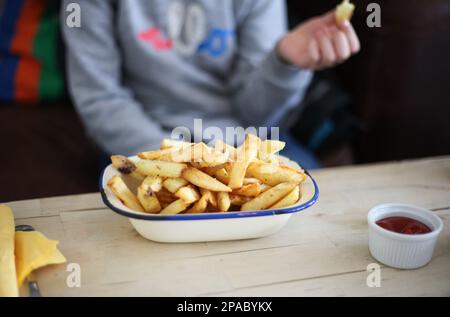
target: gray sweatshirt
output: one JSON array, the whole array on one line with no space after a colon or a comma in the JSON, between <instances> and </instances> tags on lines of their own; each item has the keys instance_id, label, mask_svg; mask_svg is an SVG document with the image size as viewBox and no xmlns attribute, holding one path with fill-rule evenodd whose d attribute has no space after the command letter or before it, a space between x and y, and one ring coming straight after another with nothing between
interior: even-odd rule
<instances>
[{"instance_id":1,"label":"gray sweatshirt","mask_svg":"<svg viewBox=\"0 0 450 317\"><path fill-rule=\"evenodd\" d=\"M311 72L285 64L279 59L274 50L276 44L286 31L286 17L284 0L116 0L66 0L61 14L63 35L67 46L69 89L77 110L85 124L88 133L106 153L134 154L140 151L158 148L162 138L170 136L171 129L181 126L193 128L194 119L201 117L203 129L213 125L220 128L239 126L260 126L275 125L285 112L300 101L311 79ZM81 10L81 28L69 27L66 23L68 14L64 9L72 2L79 3Z\"/></svg>"}]
</instances>

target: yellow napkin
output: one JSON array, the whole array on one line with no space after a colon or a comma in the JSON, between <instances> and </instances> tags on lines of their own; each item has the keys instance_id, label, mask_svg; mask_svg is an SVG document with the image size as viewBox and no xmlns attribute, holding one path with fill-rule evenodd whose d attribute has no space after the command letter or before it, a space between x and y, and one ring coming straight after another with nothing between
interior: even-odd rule
<instances>
[{"instance_id":1,"label":"yellow napkin","mask_svg":"<svg viewBox=\"0 0 450 317\"><path fill-rule=\"evenodd\" d=\"M48 239L41 233L36 231L24 232L17 231L15 235L15 249L17 277L19 288L30 273L36 269L49 265L65 263L66 259L58 249L57 250L58 241Z\"/></svg>"},{"instance_id":2,"label":"yellow napkin","mask_svg":"<svg viewBox=\"0 0 450 317\"><path fill-rule=\"evenodd\" d=\"M15 232L14 216L10 208L4 205L0 205L0 297L7 296L18 296L18 289L26 279L31 272L41 267L53 264L58 264L66 262L65 258L57 248L58 241L48 239L41 233L37 231L23 232L21 231Z\"/></svg>"},{"instance_id":3,"label":"yellow napkin","mask_svg":"<svg viewBox=\"0 0 450 317\"><path fill-rule=\"evenodd\" d=\"M0 297L13 297L18 296L18 286L16 278L16 271L14 255L14 238L15 232L14 217L10 208L4 205L0 205Z\"/></svg>"}]
</instances>

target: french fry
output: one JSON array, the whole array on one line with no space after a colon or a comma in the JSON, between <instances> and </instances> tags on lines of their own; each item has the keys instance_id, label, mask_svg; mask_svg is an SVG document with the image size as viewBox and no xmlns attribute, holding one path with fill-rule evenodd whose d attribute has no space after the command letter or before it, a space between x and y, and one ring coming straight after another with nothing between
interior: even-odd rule
<instances>
[{"instance_id":1,"label":"french fry","mask_svg":"<svg viewBox=\"0 0 450 317\"><path fill-rule=\"evenodd\" d=\"M176 178L181 176L182 172L187 168L186 164L170 162L145 160L142 160L137 163L137 171L142 174L149 176L168 177Z\"/></svg>"},{"instance_id":2,"label":"french fry","mask_svg":"<svg viewBox=\"0 0 450 317\"><path fill-rule=\"evenodd\" d=\"M144 180L145 176L141 174L136 171L136 165L130 160L126 157L121 155L112 155L111 158L112 165L121 173L125 175L129 175L135 179L140 181Z\"/></svg>"},{"instance_id":3,"label":"french fry","mask_svg":"<svg viewBox=\"0 0 450 317\"><path fill-rule=\"evenodd\" d=\"M215 144L215 149L223 153L227 154L230 159L235 160L237 156L237 149L234 147L226 143L221 140L217 140Z\"/></svg>"},{"instance_id":4,"label":"french fry","mask_svg":"<svg viewBox=\"0 0 450 317\"><path fill-rule=\"evenodd\" d=\"M241 206L246 203L252 199L251 197L248 197L232 194L229 195L231 203L231 204L237 206Z\"/></svg>"},{"instance_id":5,"label":"french fry","mask_svg":"<svg viewBox=\"0 0 450 317\"><path fill-rule=\"evenodd\" d=\"M203 143L199 143L202 145L202 160L205 166L210 167L212 167L225 164L228 160L228 155L207 146Z\"/></svg>"},{"instance_id":6,"label":"french fry","mask_svg":"<svg viewBox=\"0 0 450 317\"><path fill-rule=\"evenodd\" d=\"M229 174L225 168L224 168L217 170L214 175L218 180L225 184L228 184L230 180L230 178Z\"/></svg>"},{"instance_id":7,"label":"french fry","mask_svg":"<svg viewBox=\"0 0 450 317\"><path fill-rule=\"evenodd\" d=\"M156 194L158 192L162 189L162 180L160 177L148 176L142 183L138 188L137 193L137 197L144 209L148 213L157 213L161 210L161 206Z\"/></svg>"},{"instance_id":8,"label":"french fry","mask_svg":"<svg viewBox=\"0 0 450 317\"><path fill-rule=\"evenodd\" d=\"M257 163L251 163L248 169L248 173L253 177L258 179L265 184L273 186L286 182L297 182L298 184L304 181L306 178L305 174L300 171L293 169L289 167L280 165L276 165L265 163L255 162Z\"/></svg>"},{"instance_id":9,"label":"french fry","mask_svg":"<svg viewBox=\"0 0 450 317\"><path fill-rule=\"evenodd\" d=\"M336 11L336 18L337 22L341 23L345 21L349 21L352 17L355 9L355 5L349 2L349 0L344 0L341 4L337 6Z\"/></svg>"},{"instance_id":10,"label":"french fry","mask_svg":"<svg viewBox=\"0 0 450 317\"><path fill-rule=\"evenodd\" d=\"M274 140L266 140L262 142L258 152L258 158L261 160L266 161L270 158L276 153L284 149L285 145L286 145L285 142Z\"/></svg>"},{"instance_id":11,"label":"french fry","mask_svg":"<svg viewBox=\"0 0 450 317\"><path fill-rule=\"evenodd\" d=\"M228 211L231 205L231 203L229 195L227 192L218 192L217 195L218 207L219 211L224 212Z\"/></svg>"},{"instance_id":12,"label":"french fry","mask_svg":"<svg viewBox=\"0 0 450 317\"><path fill-rule=\"evenodd\" d=\"M246 203L241 206L241 211L265 210L276 203L293 190L299 184L295 182L290 182L288 183L282 183L268 190Z\"/></svg>"},{"instance_id":13,"label":"french fry","mask_svg":"<svg viewBox=\"0 0 450 317\"><path fill-rule=\"evenodd\" d=\"M190 146L192 143L182 141L167 139L163 139L163 140L161 143L161 150L169 148L180 148Z\"/></svg>"},{"instance_id":14,"label":"french fry","mask_svg":"<svg viewBox=\"0 0 450 317\"><path fill-rule=\"evenodd\" d=\"M257 157L260 140L256 135L248 134L245 141L243 145L238 152L238 154L235 162L233 163L230 175L230 180L228 186L233 189L237 189L242 187L243 183L246 173L246 171L251 161Z\"/></svg>"},{"instance_id":15,"label":"french fry","mask_svg":"<svg viewBox=\"0 0 450 317\"><path fill-rule=\"evenodd\" d=\"M191 167L187 167L182 173L182 177L191 183L201 188L208 189L208 190L220 192L220 191L227 192L232 192L231 188L230 188L219 181L218 180L199 170Z\"/></svg>"},{"instance_id":16,"label":"french fry","mask_svg":"<svg viewBox=\"0 0 450 317\"><path fill-rule=\"evenodd\" d=\"M270 209L278 209L283 208L294 205L296 203L297 203L300 197L300 187L298 186L296 186L292 191L279 201L277 203L270 207Z\"/></svg>"},{"instance_id":17,"label":"french fry","mask_svg":"<svg viewBox=\"0 0 450 317\"><path fill-rule=\"evenodd\" d=\"M217 208L218 204L216 194L208 189L200 188L200 191L202 195L203 196L201 197L206 196L207 202L211 204L214 208Z\"/></svg>"},{"instance_id":18,"label":"french fry","mask_svg":"<svg viewBox=\"0 0 450 317\"><path fill-rule=\"evenodd\" d=\"M158 213L161 209L161 205L155 193L153 192L149 192L149 191L144 188L146 187L139 186L137 192L137 197L144 209L146 213Z\"/></svg>"},{"instance_id":19,"label":"french fry","mask_svg":"<svg viewBox=\"0 0 450 317\"><path fill-rule=\"evenodd\" d=\"M220 165L207 167L203 167L199 166L198 167L193 165L193 167L197 168L199 169L200 167L202 171L211 176L215 176L215 175L219 170L224 169L225 165L226 164L222 164Z\"/></svg>"},{"instance_id":20,"label":"french fry","mask_svg":"<svg viewBox=\"0 0 450 317\"><path fill-rule=\"evenodd\" d=\"M142 187L146 187L146 189L151 191L153 193L159 192L162 188L162 182L163 182L161 177L153 176L147 176L141 184Z\"/></svg>"},{"instance_id":21,"label":"french fry","mask_svg":"<svg viewBox=\"0 0 450 317\"><path fill-rule=\"evenodd\" d=\"M250 183L242 186L241 188L233 190L233 194L242 195L240 196L254 197L258 196L261 192L261 187L259 183Z\"/></svg>"},{"instance_id":22,"label":"french fry","mask_svg":"<svg viewBox=\"0 0 450 317\"><path fill-rule=\"evenodd\" d=\"M108 186L113 192L122 202L125 206L133 210L138 211L144 212L144 208L143 208L135 194L132 193L120 176L116 175L109 180L107 184Z\"/></svg>"},{"instance_id":23,"label":"french fry","mask_svg":"<svg viewBox=\"0 0 450 317\"><path fill-rule=\"evenodd\" d=\"M196 189L192 185L188 185L188 186L183 187L178 190L175 195L176 196L181 199L182 199L187 203L193 203L199 200L200 199L200 195Z\"/></svg>"},{"instance_id":24,"label":"french fry","mask_svg":"<svg viewBox=\"0 0 450 317\"><path fill-rule=\"evenodd\" d=\"M163 150L157 151L140 153L139 155L141 158L156 159L163 161L182 163L194 163L198 164L198 167L208 167L215 166L223 164L228 161L228 157L223 153L215 150L209 147L203 143L199 143L195 144L191 144L191 145L173 149L174 148L168 148Z\"/></svg>"},{"instance_id":25,"label":"french fry","mask_svg":"<svg viewBox=\"0 0 450 317\"><path fill-rule=\"evenodd\" d=\"M256 183L261 184L260 180L259 180L255 178L245 178L243 183L244 185L249 184L251 184Z\"/></svg>"},{"instance_id":26,"label":"french fry","mask_svg":"<svg viewBox=\"0 0 450 317\"><path fill-rule=\"evenodd\" d=\"M138 154L138 157L142 159L153 160L158 160L162 157L166 157L169 154L175 151L176 151L176 149L170 148L165 148L165 149L153 151L142 152Z\"/></svg>"},{"instance_id":27,"label":"french fry","mask_svg":"<svg viewBox=\"0 0 450 317\"><path fill-rule=\"evenodd\" d=\"M193 213L191 214L199 213L205 213L208 205L208 197L207 195L203 195L186 213Z\"/></svg>"},{"instance_id":28,"label":"french fry","mask_svg":"<svg viewBox=\"0 0 450 317\"><path fill-rule=\"evenodd\" d=\"M167 214L165 215L174 214L178 214L184 211L189 207L190 203L185 202L183 199L178 199L163 209L160 213L161 214Z\"/></svg>"},{"instance_id":29,"label":"french fry","mask_svg":"<svg viewBox=\"0 0 450 317\"><path fill-rule=\"evenodd\" d=\"M188 181L182 178L167 178L167 179L163 181L163 187L167 189L170 192L174 194L181 188L187 185L188 185Z\"/></svg>"}]
</instances>

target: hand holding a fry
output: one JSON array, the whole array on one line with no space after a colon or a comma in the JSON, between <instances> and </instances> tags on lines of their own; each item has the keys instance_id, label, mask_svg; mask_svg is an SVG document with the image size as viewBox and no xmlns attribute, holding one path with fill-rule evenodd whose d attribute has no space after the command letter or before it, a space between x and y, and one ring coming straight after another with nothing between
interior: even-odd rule
<instances>
[{"instance_id":1,"label":"hand holding a fry","mask_svg":"<svg viewBox=\"0 0 450 317\"><path fill-rule=\"evenodd\" d=\"M360 43L358 37L349 20L353 11L351 5L348 1L344 1L343 5L338 7L337 11L333 10L322 16L313 18L300 25L282 38L279 42L277 48L278 55L285 61L303 69L318 70L334 66L345 61L360 50Z\"/></svg>"}]
</instances>

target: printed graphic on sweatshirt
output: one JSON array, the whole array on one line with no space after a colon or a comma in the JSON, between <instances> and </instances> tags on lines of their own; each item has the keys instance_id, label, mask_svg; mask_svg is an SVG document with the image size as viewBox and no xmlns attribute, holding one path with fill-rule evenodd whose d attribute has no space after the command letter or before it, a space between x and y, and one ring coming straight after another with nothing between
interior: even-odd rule
<instances>
[{"instance_id":1,"label":"printed graphic on sweatshirt","mask_svg":"<svg viewBox=\"0 0 450 317\"><path fill-rule=\"evenodd\" d=\"M179 1L172 1L168 8L167 20L168 28L168 35L165 35L162 30L156 27L151 27L139 34L139 39L149 43L155 51L163 52L164 51L173 51L183 56L191 56L197 53L205 53L215 58L219 58L227 52L230 39L235 36L235 31L221 28L213 28L207 31L207 20L204 8L199 3L191 3L187 5Z\"/></svg>"}]
</instances>

